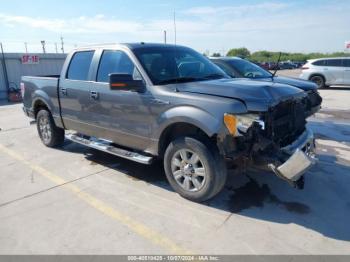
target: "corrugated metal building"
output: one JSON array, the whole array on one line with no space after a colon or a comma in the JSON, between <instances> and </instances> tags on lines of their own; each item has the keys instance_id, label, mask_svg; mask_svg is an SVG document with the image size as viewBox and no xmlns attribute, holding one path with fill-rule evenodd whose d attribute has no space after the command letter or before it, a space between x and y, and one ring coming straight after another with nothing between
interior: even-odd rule
<instances>
[{"instance_id":1,"label":"corrugated metal building","mask_svg":"<svg viewBox=\"0 0 350 262\"><path fill-rule=\"evenodd\" d=\"M36 76L45 75L59 75L66 57L66 54L53 54L49 53L43 54L34 54L12 53L6 53L4 54L7 72L8 77L9 87L19 88L21 76L26 75ZM0 63L0 100L7 99L7 86L4 74L3 63ZM2 59L1 55L0 59Z\"/></svg>"}]
</instances>

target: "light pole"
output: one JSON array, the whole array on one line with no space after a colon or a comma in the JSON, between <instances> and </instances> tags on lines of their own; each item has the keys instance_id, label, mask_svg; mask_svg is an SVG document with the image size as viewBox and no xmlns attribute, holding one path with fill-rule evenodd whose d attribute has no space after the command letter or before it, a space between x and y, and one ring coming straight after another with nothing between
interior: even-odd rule
<instances>
[{"instance_id":1,"label":"light pole","mask_svg":"<svg viewBox=\"0 0 350 262\"><path fill-rule=\"evenodd\" d=\"M5 82L7 92L8 100L9 98L9 82L8 78L7 69L6 65L4 52L3 50L3 46L1 42L0 43L0 48L2 56L1 59L2 68Z\"/></svg>"},{"instance_id":2,"label":"light pole","mask_svg":"<svg viewBox=\"0 0 350 262\"><path fill-rule=\"evenodd\" d=\"M45 40L42 40L41 42L44 55L46 52L45 44L46 44Z\"/></svg>"},{"instance_id":3,"label":"light pole","mask_svg":"<svg viewBox=\"0 0 350 262\"><path fill-rule=\"evenodd\" d=\"M62 36L60 37L61 41L61 50L63 54L64 52L64 46L63 37Z\"/></svg>"}]
</instances>

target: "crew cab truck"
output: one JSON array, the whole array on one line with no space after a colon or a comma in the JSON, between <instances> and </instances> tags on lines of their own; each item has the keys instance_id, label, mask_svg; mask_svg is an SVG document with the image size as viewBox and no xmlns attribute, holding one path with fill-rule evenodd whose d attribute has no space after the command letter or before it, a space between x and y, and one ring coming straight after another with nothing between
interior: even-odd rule
<instances>
[{"instance_id":1,"label":"crew cab truck","mask_svg":"<svg viewBox=\"0 0 350 262\"><path fill-rule=\"evenodd\" d=\"M141 43L92 46L75 50L68 55L60 76L35 77L23 76L21 86L25 114L36 120L38 133L43 143L49 147L57 147L62 145L65 138L84 145L144 164L151 164L154 159L163 159L166 178L177 193L188 199L195 201L204 201L213 197L224 188L227 175L226 161L234 161L267 169L294 186L301 188L303 184L303 175L314 163L314 139L312 131L306 127L306 118L318 110L322 101L315 84L306 92L299 88L280 83L264 82L241 78L231 79L218 67L196 51L182 46Z\"/></svg>"}]
</instances>

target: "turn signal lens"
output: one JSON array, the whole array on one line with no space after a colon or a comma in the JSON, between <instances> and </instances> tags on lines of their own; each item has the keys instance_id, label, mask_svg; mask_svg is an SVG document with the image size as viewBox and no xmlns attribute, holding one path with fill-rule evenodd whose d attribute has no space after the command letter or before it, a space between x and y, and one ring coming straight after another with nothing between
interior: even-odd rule
<instances>
[{"instance_id":1,"label":"turn signal lens","mask_svg":"<svg viewBox=\"0 0 350 262\"><path fill-rule=\"evenodd\" d=\"M231 135L235 135L237 130L237 120L236 116L229 114L224 114L224 120L225 126L226 126L228 130Z\"/></svg>"}]
</instances>

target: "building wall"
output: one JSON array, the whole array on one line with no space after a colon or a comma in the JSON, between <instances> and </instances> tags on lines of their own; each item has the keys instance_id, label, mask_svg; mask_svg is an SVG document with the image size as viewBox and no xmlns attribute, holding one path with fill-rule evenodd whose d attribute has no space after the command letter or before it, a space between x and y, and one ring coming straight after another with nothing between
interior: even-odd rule
<instances>
[{"instance_id":1,"label":"building wall","mask_svg":"<svg viewBox=\"0 0 350 262\"><path fill-rule=\"evenodd\" d=\"M5 53L5 60L6 64L9 83L9 87L20 87L20 82L21 76L27 75L34 76L55 75L59 75L66 57L66 54L29 54L32 55L39 55L39 64L22 64L22 60L23 53ZM0 62L0 99L7 99L7 93L5 81L2 68Z\"/></svg>"}]
</instances>

